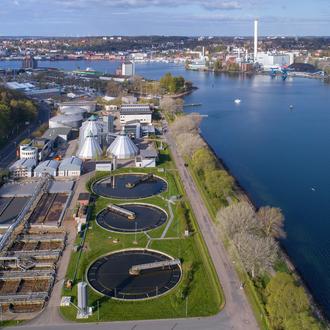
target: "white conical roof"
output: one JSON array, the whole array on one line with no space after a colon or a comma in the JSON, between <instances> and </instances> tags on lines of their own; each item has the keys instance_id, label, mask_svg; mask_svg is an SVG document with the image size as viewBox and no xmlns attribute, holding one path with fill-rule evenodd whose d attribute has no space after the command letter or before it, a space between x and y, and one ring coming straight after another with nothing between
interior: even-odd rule
<instances>
[{"instance_id":1,"label":"white conical roof","mask_svg":"<svg viewBox=\"0 0 330 330\"><path fill-rule=\"evenodd\" d=\"M103 129L103 125L100 121L99 122L97 117L93 115L88 120L83 123L80 129L79 135L79 139L81 144L84 142L87 137L87 136L91 134L92 136L97 137L97 141L101 144L101 137Z\"/></svg>"},{"instance_id":2,"label":"white conical roof","mask_svg":"<svg viewBox=\"0 0 330 330\"><path fill-rule=\"evenodd\" d=\"M99 158L102 154L102 150L99 143L98 143L96 139L92 134L90 131L90 134L86 137L85 141L81 144L80 148L77 154L78 157L84 160L91 159L95 159Z\"/></svg>"},{"instance_id":3,"label":"white conical roof","mask_svg":"<svg viewBox=\"0 0 330 330\"><path fill-rule=\"evenodd\" d=\"M123 132L121 132L112 143L107 150L107 154L111 156L115 156L118 159L129 159L135 157L138 153L138 148L130 138Z\"/></svg>"}]
</instances>

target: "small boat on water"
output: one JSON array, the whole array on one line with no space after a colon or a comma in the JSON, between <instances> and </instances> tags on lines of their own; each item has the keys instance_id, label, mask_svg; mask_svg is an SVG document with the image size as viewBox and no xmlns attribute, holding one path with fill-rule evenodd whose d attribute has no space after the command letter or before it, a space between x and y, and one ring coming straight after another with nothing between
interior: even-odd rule
<instances>
[{"instance_id":1,"label":"small boat on water","mask_svg":"<svg viewBox=\"0 0 330 330\"><path fill-rule=\"evenodd\" d=\"M295 107L291 104L289 106L290 111L291 110Z\"/></svg>"},{"instance_id":2,"label":"small boat on water","mask_svg":"<svg viewBox=\"0 0 330 330\"><path fill-rule=\"evenodd\" d=\"M241 103L241 99L235 99L234 102L236 104L240 104Z\"/></svg>"}]
</instances>

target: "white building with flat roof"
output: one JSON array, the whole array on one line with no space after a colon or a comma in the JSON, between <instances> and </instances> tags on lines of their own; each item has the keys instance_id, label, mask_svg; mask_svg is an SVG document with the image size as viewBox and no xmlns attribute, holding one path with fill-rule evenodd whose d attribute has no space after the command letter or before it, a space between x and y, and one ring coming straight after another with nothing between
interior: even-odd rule
<instances>
[{"instance_id":1,"label":"white building with flat roof","mask_svg":"<svg viewBox=\"0 0 330 330\"><path fill-rule=\"evenodd\" d=\"M124 76L134 76L135 74L135 63L133 62L123 62L122 65L121 69L123 77Z\"/></svg>"},{"instance_id":2,"label":"white building with flat roof","mask_svg":"<svg viewBox=\"0 0 330 330\"><path fill-rule=\"evenodd\" d=\"M294 59L294 57L289 53L274 53L258 52L257 54L257 58L256 62L261 65L265 70L273 68L278 67L288 66L293 63Z\"/></svg>"},{"instance_id":3,"label":"white building with flat roof","mask_svg":"<svg viewBox=\"0 0 330 330\"><path fill-rule=\"evenodd\" d=\"M150 108L150 105L146 104L125 104L127 105L122 105L120 113L120 122L121 124L125 124L129 122L139 121L142 124L151 124L152 122L152 112Z\"/></svg>"}]
</instances>

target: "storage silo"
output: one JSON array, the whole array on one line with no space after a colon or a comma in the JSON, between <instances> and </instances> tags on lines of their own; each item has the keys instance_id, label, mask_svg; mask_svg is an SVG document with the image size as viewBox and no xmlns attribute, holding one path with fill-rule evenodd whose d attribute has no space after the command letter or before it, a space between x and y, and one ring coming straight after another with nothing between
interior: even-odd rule
<instances>
[{"instance_id":1,"label":"storage silo","mask_svg":"<svg viewBox=\"0 0 330 330\"><path fill-rule=\"evenodd\" d=\"M88 311L88 300L87 283L85 282L79 282L78 285L77 289L78 297L78 306L79 310L82 315L87 315Z\"/></svg>"},{"instance_id":2,"label":"storage silo","mask_svg":"<svg viewBox=\"0 0 330 330\"><path fill-rule=\"evenodd\" d=\"M115 157L118 159L129 159L133 158L139 153L139 149L138 148L134 143L127 135L124 131L122 131L111 144L107 150L107 154L110 156Z\"/></svg>"}]
</instances>

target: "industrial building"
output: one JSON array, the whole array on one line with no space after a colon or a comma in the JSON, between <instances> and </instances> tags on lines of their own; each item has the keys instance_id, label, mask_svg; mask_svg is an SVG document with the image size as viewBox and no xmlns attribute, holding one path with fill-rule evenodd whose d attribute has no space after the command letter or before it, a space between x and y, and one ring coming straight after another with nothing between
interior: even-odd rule
<instances>
[{"instance_id":1,"label":"industrial building","mask_svg":"<svg viewBox=\"0 0 330 330\"><path fill-rule=\"evenodd\" d=\"M135 64L134 62L126 61L127 62L123 62L121 68L121 72L122 76L128 76L130 77L135 75Z\"/></svg>"},{"instance_id":2,"label":"industrial building","mask_svg":"<svg viewBox=\"0 0 330 330\"><path fill-rule=\"evenodd\" d=\"M48 157L52 150L53 144L54 143L50 140L45 138L36 138L33 140L28 144L21 144L19 150L21 159L34 159L38 161L41 161Z\"/></svg>"},{"instance_id":3,"label":"industrial building","mask_svg":"<svg viewBox=\"0 0 330 330\"><path fill-rule=\"evenodd\" d=\"M138 121L142 124L151 124L152 120L152 112L150 108L150 105L142 104L124 104L126 105L122 105L120 113L120 123L123 124L134 121Z\"/></svg>"},{"instance_id":4,"label":"industrial building","mask_svg":"<svg viewBox=\"0 0 330 330\"><path fill-rule=\"evenodd\" d=\"M20 178L29 178L33 176L34 170L37 164L37 160L34 158L25 158L17 160L13 165L11 165L9 169L10 175L10 176L15 179Z\"/></svg>"},{"instance_id":5,"label":"industrial building","mask_svg":"<svg viewBox=\"0 0 330 330\"><path fill-rule=\"evenodd\" d=\"M79 151L78 149L77 155L80 159L84 160L99 159L102 155L102 150L100 145L95 137L91 132L90 134L88 134L86 138L81 145Z\"/></svg>"},{"instance_id":6,"label":"industrial building","mask_svg":"<svg viewBox=\"0 0 330 330\"><path fill-rule=\"evenodd\" d=\"M156 167L156 161L158 157L158 154L156 150L152 148L148 149L142 150L140 150L140 155L136 157L135 161L136 167L141 168L152 168Z\"/></svg>"},{"instance_id":7,"label":"industrial building","mask_svg":"<svg viewBox=\"0 0 330 330\"><path fill-rule=\"evenodd\" d=\"M81 175L82 169L82 160L78 158L73 156L74 157L65 158L60 164L58 168L58 176L61 177L77 177Z\"/></svg>"},{"instance_id":8,"label":"industrial building","mask_svg":"<svg viewBox=\"0 0 330 330\"><path fill-rule=\"evenodd\" d=\"M104 134L105 124L105 123L96 116L92 115L88 120L83 123L81 127L79 132L79 136L80 144L82 145L88 136L91 135L97 140L100 145L102 144L102 138Z\"/></svg>"},{"instance_id":9,"label":"industrial building","mask_svg":"<svg viewBox=\"0 0 330 330\"><path fill-rule=\"evenodd\" d=\"M58 176L57 175L57 171L59 166L59 162L55 160L49 160L41 162L35 169L34 174L35 177L41 177L45 174L48 174L54 177Z\"/></svg>"},{"instance_id":10,"label":"industrial building","mask_svg":"<svg viewBox=\"0 0 330 330\"><path fill-rule=\"evenodd\" d=\"M49 140L53 142L53 144L61 144L62 142L66 142L70 140L72 135L72 129L68 127L60 127L56 128L50 128L44 133L42 137Z\"/></svg>"},{"instance_id":11,"label":"industrial building","mask_svg":"<svg viewBox=\"0 0 330 330\"><path fill-rule=\"evenodd\" d=\"M29 144L30 145L22 144L24 145L20 145L20 159L24 160L25 159L31 159L36 161L39 159L38 152L38 148L34 147L33 147Z\"/></svg>"},{"instance_id":12,"label":"industrial building","mask_svg":"<svg viewBox=\"0 0 330 330\"><path fill-rule=\"evenodd\" d=\"M113 157L117 159L129 159L133 158L138 155L139 150L137 146L134 143L127 135L124 131L122 131L111 144L107 150L107 155Z\"/></svg>"},{"instance_id":13,"label":"industrial building","mask_svg":"<svg viewBox=\"0 0 330 330\"><path fill-rule=\"evenodd\" d=\"M49 128L57 128L62 127L75 128L79 128L81 125L83 120L83 116L80 114L74 114L72 115L58 115L53 117L49 119Z\"/></svg>"},{"instance_id":14,"label":"industrial building","mask_svg":"<svg viewBox=\"0 0 330 330\"><path fill-rule=\"evenodd\" d=\"M270 70L271 68L275 68L292 65L291 64L295 61L294 60L293 54L287 53L274 53L258 52L257 55L257 60L256 62L260 65L266 70Z\"/></svg>"},{"instance_id":15,"label":"industrial building","mask_svg":"<svg viewBox=\"0 0 330 330\"><path fill-rule=\"evenodd\" d=\"M96 102L94 101L71 101L69 102L63 102L59 104L59 111L62 113L66 113L72 111L72 109L76 109L79 113L80 110L78 110L79 109L83 109L88 113L92 113L96 111Z\"/></svg>"}]
</instances>

